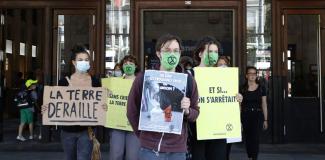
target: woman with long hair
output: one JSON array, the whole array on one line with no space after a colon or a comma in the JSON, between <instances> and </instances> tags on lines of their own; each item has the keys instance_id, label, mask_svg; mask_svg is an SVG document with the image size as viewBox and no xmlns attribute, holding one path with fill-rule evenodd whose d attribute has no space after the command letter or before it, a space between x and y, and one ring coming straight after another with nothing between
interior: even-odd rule
<instances>
[{"instance_id":1,"label":"woman with long hair","mask_svg":"<svg viewBox=\"0 0 325 160\"><path fill-rule=\"evenodd\" d=\"M226 139L221 139L201 140L197 140L196 127L196 123L192 123L190 126L190 151L192 155L192 160L226 160L226 145L227 147ZM221 45L214 37L206 36L199 40L194 51L194 59L197 63L197 67L222 67L217 65L219 59L219 55L221 47ZM237 101L241 101L241 95L237 93L236 97ZM208 83L210 82L205 82Z\"/></svg>"},{"instance_id":2,"label":"woman with long hair","mask_svg":"<svg viewBox=\"0 0 325 160\"><path fill-rule=\"evenodd\" d=\"M197 140L196 125L196 123L192 123L191 125L190 123L190 151L192 156L192 160L226 160L226 139L221 139L201 140ZM218 61L219 53L221 48L221 44L214 38L209 36L206 36L199 40L194 51L194 59L197 65L197 67L216 67L217 61Z\"/></svg>"},{"instance_id":3,"label":"woman with long hair","mask_svg":"<svg viewBox=\"0 0 325 160\"><path fill-rule=\"evenodd\" d=\"M257 160L259 149L259 132L262 127L265 131L268 127L267 101L266 95L266 91L265 87L260 84L257 78L257 69L250 66L246 68L246 80L244 84L241 88L241 93L243 96L243 100L241 104L241 119L243 127L243 135L247 153L250 160Z\"/></svg>"}]
</instances>

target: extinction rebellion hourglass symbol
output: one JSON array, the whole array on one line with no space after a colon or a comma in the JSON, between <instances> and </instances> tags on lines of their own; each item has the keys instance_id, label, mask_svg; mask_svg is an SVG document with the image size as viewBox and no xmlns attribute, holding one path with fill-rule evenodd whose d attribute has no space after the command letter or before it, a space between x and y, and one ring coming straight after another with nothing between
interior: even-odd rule
<instances>
[{"instance_id":1,"label":"extinction rebellion hourglass symbol","mask_svg":"<svg viewBox=\"0 0 325 160\"><path fill-rule=\"evenodd\" d=\"M226 129L228 132L233 130L233 125L228 123L226 126Z\"/></svg>"},{"instance_id":2,"label":"extinction rebellion hourglass symbol","mask_svg":"<svg viewBox=\"0 0 325 160\"><path fill-rule=\"evenodd\" d=\"M176 61L177 61L175 56L171 56L173 57L168 57L168 59L167 60L169 65L175 65Z\"/></svg>"}]
</instances>

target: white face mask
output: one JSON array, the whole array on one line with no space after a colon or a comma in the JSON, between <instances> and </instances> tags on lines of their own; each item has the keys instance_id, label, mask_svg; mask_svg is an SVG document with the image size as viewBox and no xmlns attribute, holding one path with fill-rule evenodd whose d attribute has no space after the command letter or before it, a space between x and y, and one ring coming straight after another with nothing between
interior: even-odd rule
<instances>
[{"instance_id":1,"label":"white face mask","mask_svg":"<svg viewBox=\"0 0 325 160\"><path fill-rule=\"evenodd\" d=\"M90 68L90 66L89 61L76 61L76 68L79 72L84 73L86 73Z\"/></svg>"},{"instance_id":2,"label":"white face mask","mask_svg":"<svg viewBox=\"0 0 325 160\"><path fill-rule=\"evenodd\" d=\"M114 77L121 77L122 76L122 72L120 70L116 70L115 72L114 70Z\"/></svg>"}]
</instances>

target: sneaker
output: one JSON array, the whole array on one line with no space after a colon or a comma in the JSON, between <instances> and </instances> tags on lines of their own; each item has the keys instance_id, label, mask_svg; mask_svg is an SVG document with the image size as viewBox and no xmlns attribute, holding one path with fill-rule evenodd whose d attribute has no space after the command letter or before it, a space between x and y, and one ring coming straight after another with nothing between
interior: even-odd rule
<instances>
[{"instance_id":1,"label":"sneaker","mask_svg":"<svg viewBox=\"0 0 325 160\"><path fill-rule=\"evenodd\" d=\"M27 141L26 140L23 136L17 136L17 138L16 139L23 142L23 141Z\"/></svg>"},{"instance_id":2,"label":"sneaker","mask_svg":"<svg viewBox=\"0 0 325 160\"><path fill-rule=\"evenodd\" d=\"M33 140L33 136L29 136L29 140Z\"/></svg>"},{"instance_id":3,"label":"sneaker","mask_svg":"<svg viewBox=\"0 0 325 160\"><path fill-rule=\"evenodd\" d=\"M38 138L40 141L42 138L42 136L40 134Z\"/></svg>"}]
</instances>

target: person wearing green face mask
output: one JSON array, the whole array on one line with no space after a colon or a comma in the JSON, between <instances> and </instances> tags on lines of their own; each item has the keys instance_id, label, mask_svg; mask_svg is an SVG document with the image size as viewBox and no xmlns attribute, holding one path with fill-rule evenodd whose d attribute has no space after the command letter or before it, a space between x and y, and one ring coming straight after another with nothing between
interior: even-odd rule
<instances>
[{"instance_id":1,"label":"person wearing green face mask","mask_svg":"<svg viewBox=\"0 0 325 160\"><path fill-rule=\"evenodd\" d=\"M191 149L190 153L192 156L192 160L200 160L204 159L209 160L226 160L226 139L199 140L197 140L196 128L196 124L194 123L190 123L190 129L192 134L191 134L189 138L190 140L190 144L189 144ZM218 61L220 48L221 46L219 42L214 38L209 36L206 36L199 40L194 51L194 59L197 65L197 67L214 67ZM210 82L205 82L208 83Z\"/></svg>"},{"instance_id":2,"label":"person wearing green face mask","mask_svg":"<svg viewBox=\"0 0 325 160\"><path fill-rule=\"evenodd\" d=\"M180 55L179 51L162 51L161 54L161 66L162 66L164 70L169 71L173 70L174 69L175 69L179 62L180 56Z\"/></svg>"},{"instance_id":3,"label":"person wearing green face mask","mask_svg":"<svg viewBox=\"0 0 325 160\"><path fill-rule=\"evenodd\" d=\"M115 129L111 129L110 134L110 144L109 159L112 160L138 160L138 158L137 158L140 146L140 143L138 139L134 133L132 132ZM131 55L127 55L121 60L120 65L122 68L123 78L125 79L129 79L134 80L135 76L138 71L137 66L137 61L135 57Z\"/></svg>"},{"instance_id":4,"label":"person wearing green face mask","mask_svg":"<svg viewBox=\"0 0 325 160\"><path fill-rule=\"evenodd\" d=\"M138 159L145 160L159 160L163 159L176 160L186 160L187 142L186 138L188 134L187 129L187 123L195 121L199 114L198 99L198 93L196 83L194 79L191 75L188 75L187 83L186 96L183 97L180 103L182 108L184 112L184 119L182 129L182 131L180 135L165 133L152 132L148 131L138 131L140 110L143 89L144 73L139 73L133 83L130 93L128 97L127 108L127 116L130 123L135 133L140 140L141 144L140 151L138 155ZM159 38L156 44L156 54L160 61L160 65L156 65L155 69L160 71L177 72L182 73L182 68L178 65L181 53L182 48L181 41L178 37L173 35L168 34Z\"/></svg>"},{"instance_id":5,"label":"person wearing green face mask","mask_svg":"<svg viewBox=\"0 0 325 160\"><path fill-rule=\"evenodd\" d=\"M218 52L212 51L206 51L208 52L204 53L203 60L204 65L208 67L211 67L215 65L218 59Z\"/></svg>"}]
</instances>

